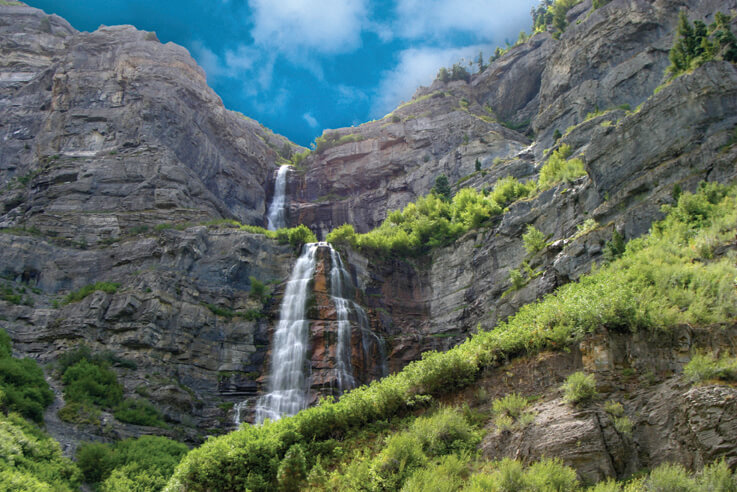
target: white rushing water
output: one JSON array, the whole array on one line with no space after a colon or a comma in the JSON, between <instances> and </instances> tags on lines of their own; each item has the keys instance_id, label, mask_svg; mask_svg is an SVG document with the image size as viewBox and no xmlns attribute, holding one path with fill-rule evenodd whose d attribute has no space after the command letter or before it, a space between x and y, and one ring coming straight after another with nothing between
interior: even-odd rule
<instances>
[{"instance_id":1,"label":"white rushing water","mask_svg":"<svg viewBox=\"0 0 737 492\"><path fill-rule=\"evenodd\" d=\"M284 415L293 415L306 406L310 372L307 357L309 338L309 321L305 319L306 302L310 293L309 287L315 268L316 251L318 247L317 242L305 245L288 281L280 309L280 318L272 342L271 366L268 383L268 393L260 397L256 405L255 423L261 423L267 418L275 420Z\"/></svg>"},{"instance_id":2,"label":"white rushing water","mask_svg":"<svg viewBox=\"0 0 737 492\"><path fill-rule=\"evenodd\" d=\"M274 190L274 194L267 213L267 226L268 230L275 230L286 227L286 212L285 208L286 202L286 194L287 174L290 168L288 165L283 165L278 169Z\"/></svg>"},{"instance_id":3,"label":"white rushing water","mask_svg":"<svg viewBox=\"0 0 737 492\"><path fill-rule=\"evenodd\" d=\"M331 260L330 285L331 297L336 309L336 316L338 325L337 336L336 358L334 368L337 385L337 396L357 385L353 374L351 358L352 354L351 338L352 332L351 316L360 331L364 361L370 360L372 343L376 344L380 358L380 375L384 377L387 373L385 347L383 339L371 331L368 317L364 309L355 300L355 291L350 276L344 266L340 254L329 245L325 243L330 249Z\"/></svg>"},{"instance_id":4,"label":"white rushing water","mask_svg":"<svg viewBox=\"0 0 737 492\"><path fill-rule=\"evenodd\" d=\"M350 285L350 279L344 267L339 253L330 247L331 262L330 283L330 288L332 300L335 306L338 326L337 335L336 360L334 370L336 374L337 388L339 394L355 386L355 380L353 376L351 364L351 324L349 318L349 293L346 288Z\"/></svg>"}]
</instances>

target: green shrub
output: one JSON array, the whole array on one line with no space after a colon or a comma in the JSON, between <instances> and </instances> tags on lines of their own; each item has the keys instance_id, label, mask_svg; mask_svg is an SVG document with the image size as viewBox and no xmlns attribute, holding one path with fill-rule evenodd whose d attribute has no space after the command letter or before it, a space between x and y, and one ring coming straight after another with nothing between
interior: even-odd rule
<instances>
[{"instance_id":1,"label":"green shrub","mask_svg":"<svg viewBox=\"0 0 737 492\"><path fill-rule=\"evenodd\" d=\"M117 419L123 422L139 425L158 427L166 427L161 412L148 401L143 399L132 399L126 398L114 409L114 414Z\"/></svg>"},{"instance_id":2,"label":"green shrub","mask_svg":"<svg viewBox=\"0 0 737 492\"><path fill-rule=\"evenodd\" d=\"M411 426L409 432L416 436L421 444L424 452L429 456L438 456L461 451L470 451L475 448L481 437L458 411L448 406L439 410L429 417L418 417Z\"/></svg>"},{"instance_id":3,"label":"green shrub","mask_svg":"<svg viewBox=\"0 0 737 492\"><path fill-rule=\"evenodd\" d=\"M436 462L428 466L418 469L407 481L401 489L402 492L414 492L418 491L429 492L454 492L460 490L463 485L465 479L469 474L469 459L467 455L460 456L453 454L439 458Z\"/></svg>"},{"instance_id":4,"label":"green shrub","mask_svg":"<svg viewBox=\"0 0 737 492\"><path fill-rule=\"evenodd\" d=\"M528 224L525 232L522 237L525 250L531 255L543 250L547 246L545 234L540 231L530 224Z\"/></svg>"},{"instance_id":5,"label":"green shrub","mask_svg":"<svg viewBox=\"0 0 737 492\"><path fill-rule=\"evenodd\" d=\"M249 277L250 285L250 295L258 300L263 303L268 299L267 289L266 285L255 277L251 276Z\"/></svg>"},{"instance_id":6,"label":"green shrub","mask_svg":"<svg viewBox=\"0 0 737 492\"><path fill-rule=\"evenodd\" d=\"M732 357L727 353L723 354L718 360L712 352L711 354L695 354L689 362L684 368L684 375L689 382L694 383L698 383L703 381L715 379L727 381L737 381L737 358Z\"/></svg>"},{"instance_id":7,"label":"green shrub","mask_svg":"<svg viewBox=\"0 0 737 492\"><path fill-rule=\"evenodd\" d=\"M518 418L527 406L528 402L527 398L516 393L511 393L499 399L494 400L492 404L492 410L495 415L507 415L513 418Z\"/></svg>"},{"instance_id":8,"label":"green shrub","mask_svg":"<svg viewBox=\"0 0 737 492\"><path fill-rule=\"evenodd\" d=\"M60 409L57 413L60 419L66 422L77 424L81 424L92 425L99 424L101 414L99 409L95 406L88 402L67 402L64 407Z\"/></svg>"},{"instance_id":9,"label":"green shrub","mask_svg":"<svg viewBox=\"0 0 737 492\"><path fill-rule=\"evenodd\" d=\"M733 474L723 459L719 461L704 467L698 478L698 489L711 492L737 492L737 477Z\"/></svg>"},{"instance_id":10,"label":"green shrub","mask_svg":"<svg viewBox=\"0 0 737 492\"><path fill-rule=\"evenodd\" d=\"M565 492L576 490L579 484L575 470L567 466L563 465L562 461L558 459L545 459L532 464L525 473L525 481L527 485L527 490L545 492Z\"/></svg>"},{"instance_id":11,"label":"green shrub","mask_svg":"<svg viewBox=\"0 0 737 492\"><path fill-rule=\"evenodd\" d=\"M342 225L328 234L327 241L337 245L346 245L370 252L378 253L383 255L396 254L403 256L413 256L422 254L433 248L450 244L468 230L482 226L491 217L501 214L506 206L513 201L529 195L535 188L535 183L522 184L510 176L498 181L493 190L487 195L470 188L462 188L449 201L435 193L420 198L417 202L408 204L403 210L389 213L387 219L377 228L365 234L357 234L351 225Z\"/></svg>"},{"instance_id":12,"label":"green shrub","mask_svg":"<svg viewBox=\"0 0 737 492\"><path fill-rule=\"evenodd\" d=\"M100 490L122 492L127 490L156 491L161 490L184 454L188 451L187 446L165 437L157 436L140 436L142 437L125 439L114 444L82 443L77 450L76 460L85 477L85 481L91 484L100 484Z\"/></svg>"},{"instance_id":13,"label":"green shrub","mask_svg":"<svg viewBox=\"0 0 737 492\"><path fill-rule=\"evenodd\" d=\"M80 301L94 292L101 291L110 294L114 294L120 286L120 283L108 282L96 282L95 284L91 284L83 287L68 294L64 299L63 304L67 304Z\"/></svg>"},{"instance_id":14,"label":"green shrub","mask_svg":"<svg viewBox=\"0 0 737 492\"><path fill-rule=\"evenodd\" d=\"M579 404L586 403L594 399L596 395L596 383L594 375L578 371L569 376L561 388L564 392L564 398L568 403L575 404Z\"/></svg>"},{"instance_id":15,"label":"green shrub","mask_svg":"<svg viewBox=\"0 0 737 492\"><path fill-rule=\"evenodd\" d=\"M535 416L534 412L524 411L528 405L528 398L515 393L512 393L502 398L497 399L492 402L492 412L495 417L495 425L499 431L510 431L516 429L523 429L534 421Z\"/></svg>"},{"instance_id":16,"label":"green shrub","mask_svg":"<svg viewBox=\"0 0 737 492\"><path fill-rule=\"evenodd\" d=\"M290 447L280 464L277 473L277 480L280 490L287 492L296 492L302 489L300 486L307 474L305 457L302 448L298 443Z\"/></svg>"},{"instance_id":17,"label":"green shrub","mask_svg":"<svg viewBox=\"0 0 737 492\"><path fill-rule=\"evenodd\" d=\"M122 399L122 386L118 383L116 374L104 365L95 364L83 359L67 368L61 377L64 384L64 394L66 402L84 402L111 408L118 404Z\"/></svg>"},{"instance_id":18,"label":"green shrub","mask_svg":"<svg viewBox=\"0 0 737 492\"><path fill-rule=\"evenodd\" d=\"M81 444L77 449L75 456L77 464L82 472L87 483L97 483L105 479L115 467L115 460L112 446L107 444L91 442Z\"/></svg>"},{"instance_id":19,"label":"green shrub","mask_svg":"<svg viewBox=\"0 0 737 492\"><path fill-rule=\"evenodd\" d=\"M572 151L569 145L563 144L554 152L545 165L540 169L539 180L539 185L541 189L547 189L562 181L570 182L586 174L584 163L579 158L569 159Z\"/></svg>"},{"instance_id":20,"label":"green shrub","mask_svg":"<svg viewBox=\"0 0 737 492\"><path fill-rule=\"evenodd\" d=\"M18 412L24 417L39 423L43 420L43 411L53 400L53 393L45 379L43 371L36 361L29 358L19 359L11 357L12 349L10 336L0 327L0 395L0 410L7 412Z\"/></svg>"},{"instance_id":21,"label":"green shrub","mask_svg":"<svg viewBox=\"0 0 737 492\"><path fill-rule=\"evenodd\" d=\"M25 420L17 414L11 413L7 415L0 413L0 490L17 491L66 491L78 490L82 478L79 468L69 460L63 457L59 444L36 426Z\"/></svg>"},{"instance_id":22,"label":"green shrub","mask_svg":"<svg viewBox=\"0 0 737 492\"><path fill-rule=\"evenodd\" d=\"M696 482L690 477L684 467L679 464L663 464L653 470L646 481L646 490L649 492L695 492L698 490Z\"/></svg>"},{"instance_id":23,"label":"green shrub","mask_svg":"<svg viewBox=\"0 0 737 492\"><path fill-rule=\"evenodd\" d=\"M418 469L426 465L427 458L423 452L420 440L414 435L410 433L400 433L390 438L386 446L373 461L370 472L376 486L382 490L399 490L407 479Z\"/></svg>"}]
</instances>

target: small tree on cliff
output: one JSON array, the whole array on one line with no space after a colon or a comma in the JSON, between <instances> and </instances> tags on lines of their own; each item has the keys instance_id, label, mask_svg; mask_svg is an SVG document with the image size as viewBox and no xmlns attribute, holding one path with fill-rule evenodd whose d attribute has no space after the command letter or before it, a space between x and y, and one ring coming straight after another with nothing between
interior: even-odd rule
<instances>
[{"instance_id":1,"label":"small tree on cliff","mask_svg":"<svg viewBox=\"0 0 737 492\"><path fill-rule=\"evenodd\" d=\"M444 200L448 201L452 198L452 194L448 179L445 174L442 174L437 177L435 181L435 185L432 191Z\"/></svg>"}]
</instances>

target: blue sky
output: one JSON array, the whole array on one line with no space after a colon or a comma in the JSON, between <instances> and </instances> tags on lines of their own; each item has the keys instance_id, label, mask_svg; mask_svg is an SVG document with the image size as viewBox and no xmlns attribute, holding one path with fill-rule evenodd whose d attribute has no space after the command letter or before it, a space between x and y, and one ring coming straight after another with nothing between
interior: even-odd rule
<instances>
[{"instance_id":1,"label":"blue sky","mask_svg":"<svg viewBox=\"0 0 737 492\"><path fill-rule=\"evenodd\" d=\"M92 31L100 25L131 24L146 31L155 31L162 42L172 41L186 47L207 73L209 83L220 96L228 109L240 111L298 143L306 146L325 129L355 125L384 116L400 103L410 99L418 86L430 84L441 66L449 66L462 59L475 59L481 50L487 60L496 46L515 41L520 31L531 29L530 9L539 0L137 0L28 0L27 4L64 17L78 30Z\"/></svg>"}]
</instances>

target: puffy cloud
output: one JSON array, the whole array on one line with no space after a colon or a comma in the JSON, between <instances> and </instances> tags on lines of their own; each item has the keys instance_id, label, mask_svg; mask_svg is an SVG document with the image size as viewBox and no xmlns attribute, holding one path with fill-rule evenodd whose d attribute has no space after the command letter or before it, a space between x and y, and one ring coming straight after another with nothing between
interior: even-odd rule
<instances>
[{"instance_id":1,"label":"puffy cloud","mask_svg":"<svg viewBox=\"0 0 737 492\"><path fill-rule=\"evenodd\" d=\"M530 9L540 0L465 0L461 2L454 0L397 0L396 13L396 30L404 37L416 39L444 39L451 33L457 32L473 34L477 39L500 40L511 36L516 38L515 26L523 25L529 18Z\"/></svg>"},{"instance_id":2,"label":"puffy cloud","mask_svg":"<svg viewBox=\"0 0 737 492\"><path fill-rule=\"evenodd\" d=\"M256 44L271 47L285 53L294 55L304 51L326 54L335 54L349 52L360 46L362 31L367 18L366 0L281 0L277 2L266 0L248 0L253 14L253 27L251 34Z\"/></svg>"},{"instance_id":3,"label":"puffy cloud","mask_svg":"<svg viewBox=\"0 0 737 492\"><path fill-rule=\"evenodd\" d=\"M394 69L383 73L371 111L371 116L375 118L381 117L392 111L401 101L408 101L420 85L428 85L433 81L439 69L444 66L448 67L462 60L475 60L480 50L490 54L491 48L486 45L474 45L465 47L447 49L429 48L415 48L404 50L400 54L398 63Z\"/></svg>"}]
</instances>

